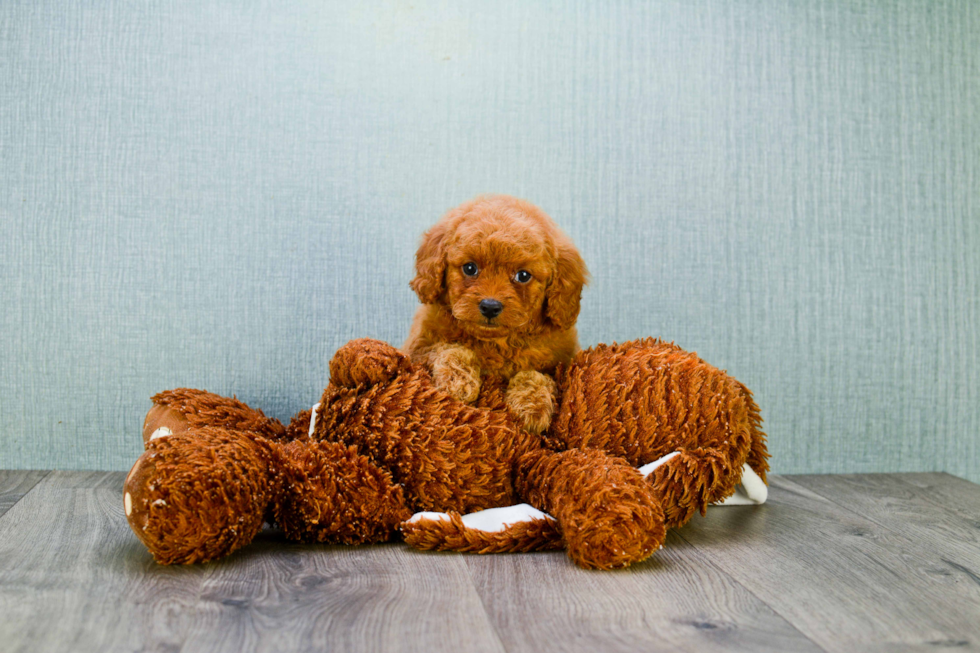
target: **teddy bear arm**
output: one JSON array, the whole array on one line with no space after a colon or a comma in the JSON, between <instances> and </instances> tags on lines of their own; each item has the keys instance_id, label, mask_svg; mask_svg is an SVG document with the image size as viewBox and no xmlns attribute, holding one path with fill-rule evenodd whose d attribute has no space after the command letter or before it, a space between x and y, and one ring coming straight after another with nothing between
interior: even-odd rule
<instances>
[{"instance_id":1,"label":"teddy bear arm","mask_svg":"<svg viewBox=\"0 0 980 653\"><path fill-rule=\"evenodd\" d=\"M598 450L571 450L557 452L540 450L527 453L520 459L517 486L519 494L531 505L553 516L560 527L568 554L578 565L587 568L611 569L642 561L656 551L663 543L666 531L663 512L652 485L629 463Z\"/></svg>"},{"instance_id":2,"label":"teddy bear arm","mask_svg":"<svg viewBox=\"0 0 980 653\"><path fill-rule=\"evenodd\" d=\"M733 494L741 477L741 469L732 469L732 457L729 451L707 447L691 448L680 448L659 460L663 462L647 472L647 476L663 507L668 528L683 526L695 513L705 514L708 505L722 501Z\"/></svg>"},{"instance_id":3,"label":"teddy bear arm","mask_svg":"<svg viewBox=\"0 0 980 653\"><path fill-rule=\"evenodd\" d=\"M328 542L352 545L388 541L397 531L397 525L411 516L402 487L394 482L390 472L380 467L353 447L334 442L304 440L298 439L282 447L282 491L275 503L275 519L288 539L310 542Z\"/></svg>"},{"instance_id":4,"label":"teddy bear arm","mask_svg":"<svg viewBox=\"0 0 980 653\"><path fill-rule=\"evenodd\" d=\"M410 358L389 344L375 339L361 338L349 342L336 351L329 364L331 383L341 387L353 388L374 385L388 381L398 375L412 369Z\"/></svg>"},{"instance_id":5,"label":"teddy bear arm","mask_svg":"<svg viewBox=\"0 0 980 653\"><path fill-rule=\"evenodd\" d=\"M463 515L453 512L419 512L399 527L407 544L419 549L467 552L482 554L513 552L526 552L562 548L562 539L556 520L527 504L488 509Z\"/></svg>"}]
</instances>

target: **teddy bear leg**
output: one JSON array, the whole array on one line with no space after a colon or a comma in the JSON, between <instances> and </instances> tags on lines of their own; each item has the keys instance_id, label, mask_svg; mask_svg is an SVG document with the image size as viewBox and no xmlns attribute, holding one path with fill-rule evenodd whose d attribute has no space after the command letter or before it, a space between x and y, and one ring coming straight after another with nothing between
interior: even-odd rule
<instances>
[{"instance_id":1,"label":"teddy bear leg","mask_svg":"<svg viewBox=\"0 0 980 653\"><path fill-rule=\"evenodd\" d=\"M418 512L400 526L404 539L410 545L421 550L444 550L484 554L493 553L538 551L563 547L560 530L555 519L526 503L511 506L489 509L463 515L455 512Z\"/></svg>"},{"instance_id":2,"label":"teddy bear leg","mask_svg":"<svg viewBox=\"0 0 980 653\"><path fill-rule=\"evenodd\" d=\"M573 450L563 452L535 451L524 456L519 463L518 489L528 502L555 517L561 529L568 554L578 565L587 568L609 569L626 566L646 559L662 545L666 532L663 510L651 484L630 463L597 450Z\"/></svg>"},{"instance_id":3,"label":"teddy bear leg","mask_svg":"<svg viewBox=\"0 0 980 653\"><path fill-rule=\"evenodd\" d=\"M253 434L216 427L201 427L167 435L159 435L148 442L145 450L130 471L124 485L123 502L129 525L160 564L182 564L208 561L223 557L249 543L262 527L267 506L276 494L276 471L279 459L274 444Z\"/></svg>"},{"instance_id":4,"label":"teddy bear leg","mask_svg":"<svg viewBox=\"0 0 980 653\"><path fill-rule=\"evenodd\" d=\"M364 338L350 341L339 349L334 355L329 364L331 383L340 387L353 388L374 385L387 381L402 373L412 370L410 358L387 343L377 340Z\"/></svg>"},{"instance_id":5,"label":"teddy bear leg","mask_svg":"<svg viewBox=\"0 0 980 653\"><path fill-rule=\"evenodd\" d=\"M311 542L327 542L354 544L388 541L396 532L398 524L410 517L412 511L408 508L402 487L394 482L389 472L378 467L354 448L335 442L304 440L295 440L282 447L283 467L282 492L275 506L275 520L289 539Z\"/></svg>"},{"instance_id":6,"label":"teddy bear leg","mask_svg":"<svg viewBox=\"0 0 980 653\"><path fill-rule=\"evenodd\" d=\"M736 479L732 475L730 452L712 448L695 448L678 450L638 469L652 484L663 508L668 528L683 526L697 511L704 515L707 505L724 499L734 491Z\"/></svg>"},{"instance_id":7,"label":"teddy bear leg","mask_svg":"<svg viewBox=\"0 0 980 653\"><path fill-rule=\"evenodd\" d=\"M671 527L684 524L693 514L731 495L742 478L745 462L764 485L768 457L761 415L747 387L695 356L671 344L648 339L611 346L600 346L579 353L557 376L563 402L546 437L554 447L598 448L638 466L650 464L650 476ZM661 461L662 467L650 462Z\"/></svg>"}]
</instances>

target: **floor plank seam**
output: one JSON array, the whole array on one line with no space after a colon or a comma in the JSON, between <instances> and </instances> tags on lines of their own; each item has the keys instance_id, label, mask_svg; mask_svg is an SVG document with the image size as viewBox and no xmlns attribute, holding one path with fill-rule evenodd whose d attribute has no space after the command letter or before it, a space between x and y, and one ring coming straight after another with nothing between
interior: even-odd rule
<instances>
[{"instance_id":1,"label":"floor plank seam","mask_svg":"<svg viewBox=\"0 0 980 653\"><path fill-rule=\"evenodd\" d=\"M0 520L2 520L10 511L12 509L29 494L43 481L49 477L53 472L53 470L26 470L29 471L40 471L44 472L31 486L12 503L1 512L0 513Z\"/></svg>"},{"instance_id":2,"label":"floor plank seam","mask_svg":"<svg viewBox=\"0 0 980 653\"><path fill-rule=\"evenodd\" d=\"M501 650L507 653L511 653L504 641L494 621L493 616L489 611L485 602L483 593L478 586L474 577L472 568L464 559L463 564L465 568L472 588L477 597L484 612L484 616Z\"/></svg>"}]
</instances>

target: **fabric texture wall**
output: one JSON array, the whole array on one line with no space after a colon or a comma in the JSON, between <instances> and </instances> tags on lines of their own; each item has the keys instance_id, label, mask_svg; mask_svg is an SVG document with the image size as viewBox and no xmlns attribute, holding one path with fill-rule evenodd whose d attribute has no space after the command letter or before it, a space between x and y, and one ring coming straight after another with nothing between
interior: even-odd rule
<instances>
[{"instance_id":1,"label":"fabric texture wall","mask_svg":"<svg viewBox=\"0 0 980 653\"><path fill-rule=\"evenodd\" d=\"M181 385L237 396L283 420L315 402L326 383L332 351L352 337L370 336L401 344L417 302L408 287L417 237L448 208L481 192L524 196L546 209L579 245L593 273L579 324L584 345L654 335L673 341L738 377L757 393L778 473L943 470L980 482L980 3L969 0L930 1L588 2L207 2L176 0L150 3L26 0L0 4L0 468L127 469L141 449L140 426L152 392Z\"/></svg>"}]
</instances>

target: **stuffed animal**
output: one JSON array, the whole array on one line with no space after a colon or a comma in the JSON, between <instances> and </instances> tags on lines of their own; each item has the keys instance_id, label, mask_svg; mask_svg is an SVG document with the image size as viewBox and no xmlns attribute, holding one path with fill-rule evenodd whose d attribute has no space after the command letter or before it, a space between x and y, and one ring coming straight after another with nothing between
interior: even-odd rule
<instances>
[{"instance_id":1,"label":"stuffed animal","mask_svg":"<svg viewBox=\"0 0 980 653\"><path fill-rule=\"evenodd\" d=\"M355 340L341 348L330 361L330 382L318 404L285 426L238 401L184 388L156 395L143 427L146 449L126 478L123 503L130 525L158 562L165 564L202 562L223 557L248 544L267 521L279 525L286 539L351 544L388 541L400 534L412 547L487 553L564 547L571 559L584 568L612 569L644 560L661 546L667 528L680 526L714 501L764 502L768 455L758 410L746 386L674 345L649 339L583 350L554 370L556 410L548 428L539 434L517 423L507 404L508 385L503 378L484 377L475 403L465 403L436 386L428 369L391 346L375 340Z\"/></svg>"}]
</instances>

